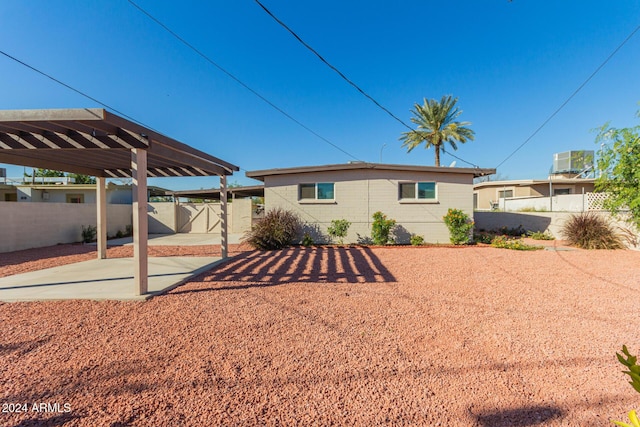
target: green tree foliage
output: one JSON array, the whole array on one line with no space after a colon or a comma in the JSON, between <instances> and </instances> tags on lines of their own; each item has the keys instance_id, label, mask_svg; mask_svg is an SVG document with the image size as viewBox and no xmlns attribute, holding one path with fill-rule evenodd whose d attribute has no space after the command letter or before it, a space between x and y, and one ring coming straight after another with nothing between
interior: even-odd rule
<instances>
[{"instance_id":1,"label":"green tree foliage","mask_svg":"<svg viewBox=\"0 0 640 427\"><path fill-rule=\"evenodd\" d=\"M29 174L25 172L24 176L29 177L33 177L35 174L35 177L64 177L65 175L63 172L54 170L37 168L33 170L33 174Z\"/></svg>"},{"instance_id":2,"label":"green tree foliage","mask_svg":"<svg viewBox=\"0 0 640 427\"><path fill-rule=\"evenodd\" d=\"M425 97L423 105L415 104L412 112L414 116L410 119L414 124L418 125L416 130L404 132L400 138L403 142L402 146L407 148L410 153L414 148L425 142L425 149L435 147L435 166L440 166L440 152L444 150L444 144L448 142L454 150L457 150L457 143L464 143L474 139L474 131L469 128L470 122L461 122L456 120L463 112L455 106L459 98L454 98L450 95L446 95L439 101L432 99L428 101Z\"/></svg>"},{"instance_id":3,"label":"green tree foliage","mask_svg":"<svg viewBox=\"0 0 640 427\"><path fill-rule=\"evenodd\" d=\"M600 127L596 140L596 144L603 144L598 161L598 167L601 172L601 176L596 181L595 189L599 191L607 192L610 196L604 202L604 207L616 215L622 210L629 209L632 223L640 228L640 125L628 128L617 129L610 127L608 123ZM640 112L636 114L640 118Z\"/></svg>"},{"instance_id":4,"label":"green tree foliage","mask_svg":"<svg viewBox=\"0 0 640 427\"><path fill-rule=\"evenodd\" d=\"M87 175L79 174L66 174L63 172L54 170L38 168L34 170L35 177L69 177L74 179L74 184L96 184L96 178ZM29 174L25 172L25 177L33 177L33 174Z\"/></svg>"},{"instance_id":5,"label":"green tree foliage","mask_svg":"<svg viewBox=\"0 0 640 427\"><path fill-rule=\"evenodd\" d=\"M96 178L91 176L80 174L69 174L68 176L75 179L74 183L77 184L96 184Z\"/></svg>"}]
</instances>

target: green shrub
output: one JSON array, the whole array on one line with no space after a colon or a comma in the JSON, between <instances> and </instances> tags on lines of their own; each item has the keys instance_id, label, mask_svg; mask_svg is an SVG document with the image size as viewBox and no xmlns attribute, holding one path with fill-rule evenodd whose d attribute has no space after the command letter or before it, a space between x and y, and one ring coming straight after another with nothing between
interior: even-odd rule
<instances>
[{"instance_id":1,"label":"green shrub","mask_svg":"<svg viewBox=\"0 0 640 427\"><path fill-rule=\"evenodd\" d=\"M474 241L478 243L490 244L494 238L495 236L494 234L486 232L480 232L478 233L474 233Z\"/></svg>"},{"instance_id":2,"label":"green shrub","mask_svg":"<svg viewBox=\"0 0 640 427\"><path fill-rule=\"evenodd\" d=\"M494 230L495 234L497 234L516 237L522 236L526 234L526 230L522 227L522 225L517 226L519 227L515 227L509 228L511 227L504 226L496 230Z\"/></svg>"},{"instance_id":3,"label":"green shrub","mask_svg":"<svg viewBox=\"0 0 640 427\"><path fill-rule=\"evenodd\" d=\"M374 244L379 245L385 245L392 242L390 234L392 230L396 223L396 221L392 219L387 219L386 215L379 211L378 211L373 214L372 233L372 240Z\"/></svg>"},{"instance_id":4,"label":"green shrub","mask_svg":"<svg viewBox=\"0 0 640 427\"><path fill-rule=\"evenodd\" d=\"M470 219L468 215L461 210L449 208L448 212L443 218L449 230L451 243L458 245L468 244L470 239L470 233L473 228L474 224Z\"/></svg>"},{"instance_id":5,"label":"green shrub","mask_svg":"<svg viewBox=\"0 0 640 427\"><path fill-rule=\"evenodd\" d=\"M535 246L526 244L522 239L511 239L506 236L495 236L491 242L492 247L508 249L517 250L540 250L544 248L541 246Z\"/></svg>"},{"instance_id":6,"label":"green shrub","mask_svg":"<svg viewBox=\"0 0 640 427\"><path fill-rule=\"evenodd\" d=\"M417 235L413 234L410 237L410 244L414 246L419 246L425 244L424 239L421 235Z\"/></svg>"},{"instance_id":7,"label":"green shrub","mask_svg":"<svg viewBox=\"0 0 640 427\"><path fill-rule=\"evenodd\" d=\"M626 346L627 345L623 345L622 351L623 355L616 353L616 355L620 363L624 365L628 369L622 372L630 376L630 383L635 390L640 394L640 365L637 364L637 356L631 355Z\"/></svg>"},{"instance_id":8,"label":"green shrub","mask_svg":"<svg viewBox=\"0 0 640 427\"><path fill-rule=\"evenodd\" d=\"M555 240L555 237L549 232L544 232L538 231L532 232L530 231L526 233L529 237L535 240Z\"/></svg>"},{"instance_id":9,"label":"green shrub","mask_svg":"<svg viewBox=\"0 0 640 427\"><path fill-rule=\"evenodd\" d=\"M82 238L84 243L89 243L95 241L96 239L97 228L94 226L90 225L86 226L88 227L82 226Z\"/></svg>"},{"instance_id":10,"label":"green shrub","mask_svg":"<svg viewBox=\"0 0 640 427\"><path fill-rule=\"evenodd\" d=\"M119 229L116 233L115 238L121 238L125 237L125 234L120 230Z\"/></svg>"},{"instance_id":11,"label":"green shrub","mask_svg":"<svg viewBox=\"0 0 640 427\"><path fill-rule=\"evenodd\" d=\"M330 225L327 231L331 238L338 238L341 245L343 244L343 240L346 236L349 228L351 224L350 222L344 219L338 220L332 220Z\"/></svg>"},{"instance_id":12,"label":"green shrub","mask_svg":"<svg viewBox=\"0 0 640 427\"><path fill-rule=\"evenodd\" d=\"M622 350L623 355L616 353L619 362L625 366L627 370L622 372L629 376L631 380L629 382L636 391L640 394L640 367L637 363L637 356L631 355L626 346L624 344ZM640 421L637 416L636 412L633 409L628 415L632 424L628 424L620 421L611 421L615 424L622 427L640 427Z\"/></svg>"},{"instance_id":13,"label":"green shrub","mask_svg":"<svg viewBox=\"0 0 640 427\"><path fill-rule=\"evenodd\" d=\"M245 236L245 241L253 247L257 249L267 250L280 249L291 245L295 242L299 235L302 227L302 222L298 215L290 211L278 208L268 211L263 218L257 222Z\"/></svg>"},{"instance_id":14,"label":"green shrub","mask_svg":"<svg viewBox=\"0 0 640 427\"><path fill-rule=\"evenodd\" d=\"M589 212L583 212L583 213L572 215L565 223L561 229L569 244L585 249L620 249L624 247L622 239L610 223L604 218L596 214Z\"/></svg>"},{"instance_id":15,"label":"green shrub","mask_svg":"<svg viewBox=\"0 0 640 427\"><path fill-rule=\"evenodd\" d=\"M301 244L306 247L310 247L311 246L315 243L312 237L307 233L305 233L302 239L302 240Z\"/></svg>"}]
</instances>

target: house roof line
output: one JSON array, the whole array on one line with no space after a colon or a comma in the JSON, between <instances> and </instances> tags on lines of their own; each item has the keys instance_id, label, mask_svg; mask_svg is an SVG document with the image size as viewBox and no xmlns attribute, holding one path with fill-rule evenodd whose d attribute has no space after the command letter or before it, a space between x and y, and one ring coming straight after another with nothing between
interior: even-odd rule
<instances>
[{"instance_id":1,"label":"house roof line","mask_svg":"<svg viewBox=\"0 0 640 427\"><path fill-rule=\"evenodd\" d=\"M478 188L496 186L523 186L539 184L548 184L550 181L549 179L529 179L527 180L512 180L490 181L478 183L474 184L474 188ZM562 184L591 183L595 182L595 178L569 178L561 177L555 178L551 177L551 182L553 184L561 183Z\"/></svg>"},{"instance_id":2,"label":"house roof line","mask_svg":"<svg viewBox=\"0 0 640 427\"><path fill-rule=\"evenodd\" d=\"M308 166L285 168L278 168L262 170L246 171L245 176L263 181L266 176L293 174L304 173L333 171L348 170L368 169L385 170L424 172L466 174L471 174L475 177L496 174L495 168L470 168L444 167L413 165L385 164L379 163L357 162L352 163L334 164L312 166Z\"/></svg>"}]
</instances>

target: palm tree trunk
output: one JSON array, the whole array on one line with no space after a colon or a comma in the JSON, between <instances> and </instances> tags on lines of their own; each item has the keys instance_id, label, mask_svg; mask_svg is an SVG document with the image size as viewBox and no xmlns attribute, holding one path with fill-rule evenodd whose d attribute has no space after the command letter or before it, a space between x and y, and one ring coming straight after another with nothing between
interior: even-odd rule
<instances>
[{"instance_id":1,"label":"palm tree trunk","mask_svg":"<svg viewBox=\"0 0 640 427\"><path fill-rule=\"evenodd\" d=\"M440 166L440 145L435 145L435 166L438 167Z\"/></svg>"}]
</instances>

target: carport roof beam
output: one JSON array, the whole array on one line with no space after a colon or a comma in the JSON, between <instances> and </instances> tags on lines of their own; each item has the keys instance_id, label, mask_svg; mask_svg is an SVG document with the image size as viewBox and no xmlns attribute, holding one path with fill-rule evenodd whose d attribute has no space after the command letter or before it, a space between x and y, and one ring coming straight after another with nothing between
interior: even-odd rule
<instances>
[{"instance_id":1,"label":"carport roof beam","mask_svg":"<svg viewBox=\"0 0 640 427\"><path fill-rule=\"evenodd\" d=\"M149 174L175 176L196 176L231 175L238 167L138 124L101 109L47 109L43 110L0 110L0 162L32 167L60 170L67 172L86 174L101 177L122 176L131 177L131 169L129 153L130 149L143 149L147 151Z\"/></svg>"}]
</instances>

